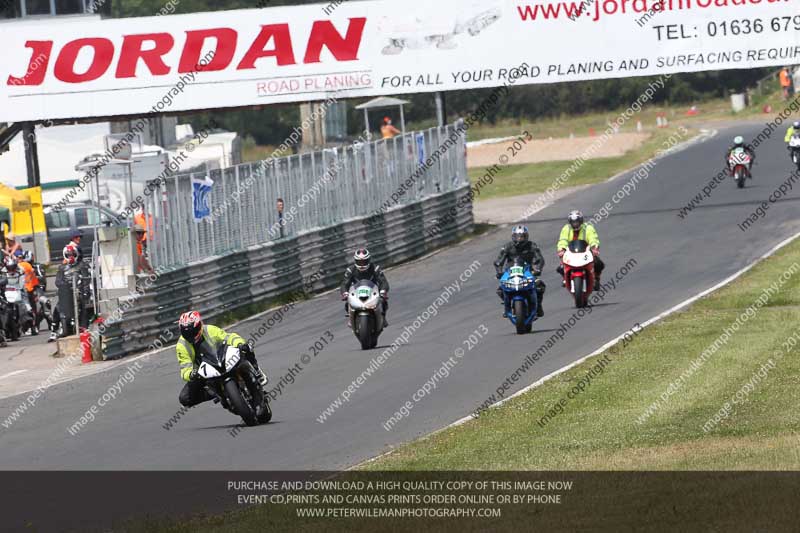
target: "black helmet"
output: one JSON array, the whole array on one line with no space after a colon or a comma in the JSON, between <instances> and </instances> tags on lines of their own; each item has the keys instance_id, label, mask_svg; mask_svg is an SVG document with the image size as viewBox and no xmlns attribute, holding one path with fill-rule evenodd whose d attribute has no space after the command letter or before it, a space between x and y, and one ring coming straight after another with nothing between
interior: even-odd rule
<instances>
[{"instance_id":1,"label":"black helmet","mask_svg":"<svg viewBox=\"0 0 800 533\"><path fill-rule=\"evenodd\" d=\"M584 218L582 212L578 210L574 210L569 213L568 218L568 222L573 229L576 230L580 229L584 222Z\"/></svg>"},{"instance_id":2,"label":"black helmet","mask_svg":"<svg viewBox=\"0 0 800 533\"><path fill-rule=\"evenodd\" d=\"M362 272L366 271L369 267L371 263L371 259L370 252L365 248L360 248L355 251L354 255L354 259L355 263L357 269Z\"/></svg>"},{"instance_id":3,"label":"black helmet","mask_svg":"<svg viewBox=\"0 0 800 533\"><path fill-rule=\"evenodd\" d=\"M516 245L520 245L525 243L529 241L529 232L527 226L519 225L514 227L512 231L512 240Z\"/></svg>"}]
</instances>

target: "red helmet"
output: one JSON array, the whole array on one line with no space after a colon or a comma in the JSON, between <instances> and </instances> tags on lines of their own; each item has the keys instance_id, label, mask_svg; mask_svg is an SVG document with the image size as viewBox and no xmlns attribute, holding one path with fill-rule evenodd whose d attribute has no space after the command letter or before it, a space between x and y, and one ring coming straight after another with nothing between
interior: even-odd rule
<instances>
[{"instance_id":1,"label":"red helmet","mask_svg":"<svg viewBox=\"0 0 800 533\"><path fill-rule=\"evenodd\" d=\"M62 252L64 259L64 264L76 264L78 257L78 251L76 246L71 243L64 247Z\"/></svg>"},{"instance_id":2,"label":"red helmet","mask_svg":"<svg viewBox=\"0 0 800 533\"><path fill-rule=\"evenodd\" d=\"M202 335L203 324L200 313L197 311L191 311L182 314L179 320L180 332L182 337L193 344L199 341Z\"/></svg>"}]
</instances>

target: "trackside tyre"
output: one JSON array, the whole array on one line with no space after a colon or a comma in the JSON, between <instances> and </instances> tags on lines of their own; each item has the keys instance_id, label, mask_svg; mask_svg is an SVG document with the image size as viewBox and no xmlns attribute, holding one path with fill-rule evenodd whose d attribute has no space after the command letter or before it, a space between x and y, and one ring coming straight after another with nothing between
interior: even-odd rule
<instances>
[{"instance_id":1,"label":"trackside tyre","mask_svg":"<svg viewBox=\"0 0 800 533\"><path fill-rule=\"evenodd\" d=\"M229 402L234 411L241 417L247 426L254 426L258 424L254 411L247 403L242 395L237 382L233 380L229 380L224 385L225 392Z\"/></svg>"},{"instance_id":2,"label":"trackside tyre","mask_svg":"<svg viewBox=\"0 0 800 533\"><path fill-rule=\"evenodd\" d=\"M527 317L527 313L525 301L518 300L513 303L513 312L515 316L516 320L516 328L517 334L524 334L528 332L525 323Z\"/></svg>"},{"instance_id":3,"label":"trackside tyre","mask_svg":"<svg viewBox=\"0 0 800 533\"><path fill-rule=\"evenodd\" d=\"M358 337L363 350L370 350L373 346L373 331L372 317L367 314L360 314L357 318Z\"/></svg>"}]
</instances>

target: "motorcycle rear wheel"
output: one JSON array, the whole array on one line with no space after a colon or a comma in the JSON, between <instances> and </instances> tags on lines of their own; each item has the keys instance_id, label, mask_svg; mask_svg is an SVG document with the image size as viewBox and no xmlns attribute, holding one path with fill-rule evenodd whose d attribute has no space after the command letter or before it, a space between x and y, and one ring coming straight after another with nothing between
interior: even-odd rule
<instances>
[{"instance_id":1,"label":"motorcycle rear wheel","mask_svg":"<svg viewBox=\"0 0 800 533\"><path fill-rule=\"evenodd\" d=\"M745 179L740 170L737 170L734 177L735 180L738 188L744 188L745 184Z\"/></svg>"}]
</instances>

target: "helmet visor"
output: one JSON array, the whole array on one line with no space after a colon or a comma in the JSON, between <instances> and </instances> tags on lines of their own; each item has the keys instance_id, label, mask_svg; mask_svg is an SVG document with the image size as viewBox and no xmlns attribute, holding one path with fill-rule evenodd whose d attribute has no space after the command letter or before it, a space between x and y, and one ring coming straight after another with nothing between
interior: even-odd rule
<instances>
[{"instance_id":1,"label":"helmet visor","mask_svg":"<svg viewBox=\"0 0 800 533\"><path fill-rule=\"evenodd\" d=\"M199 323L195 324L184 325L180 326L181 336L186 340L190 342L195 342L199 339L201 335L202 325Z\"/></svg>"}]
</instances>

